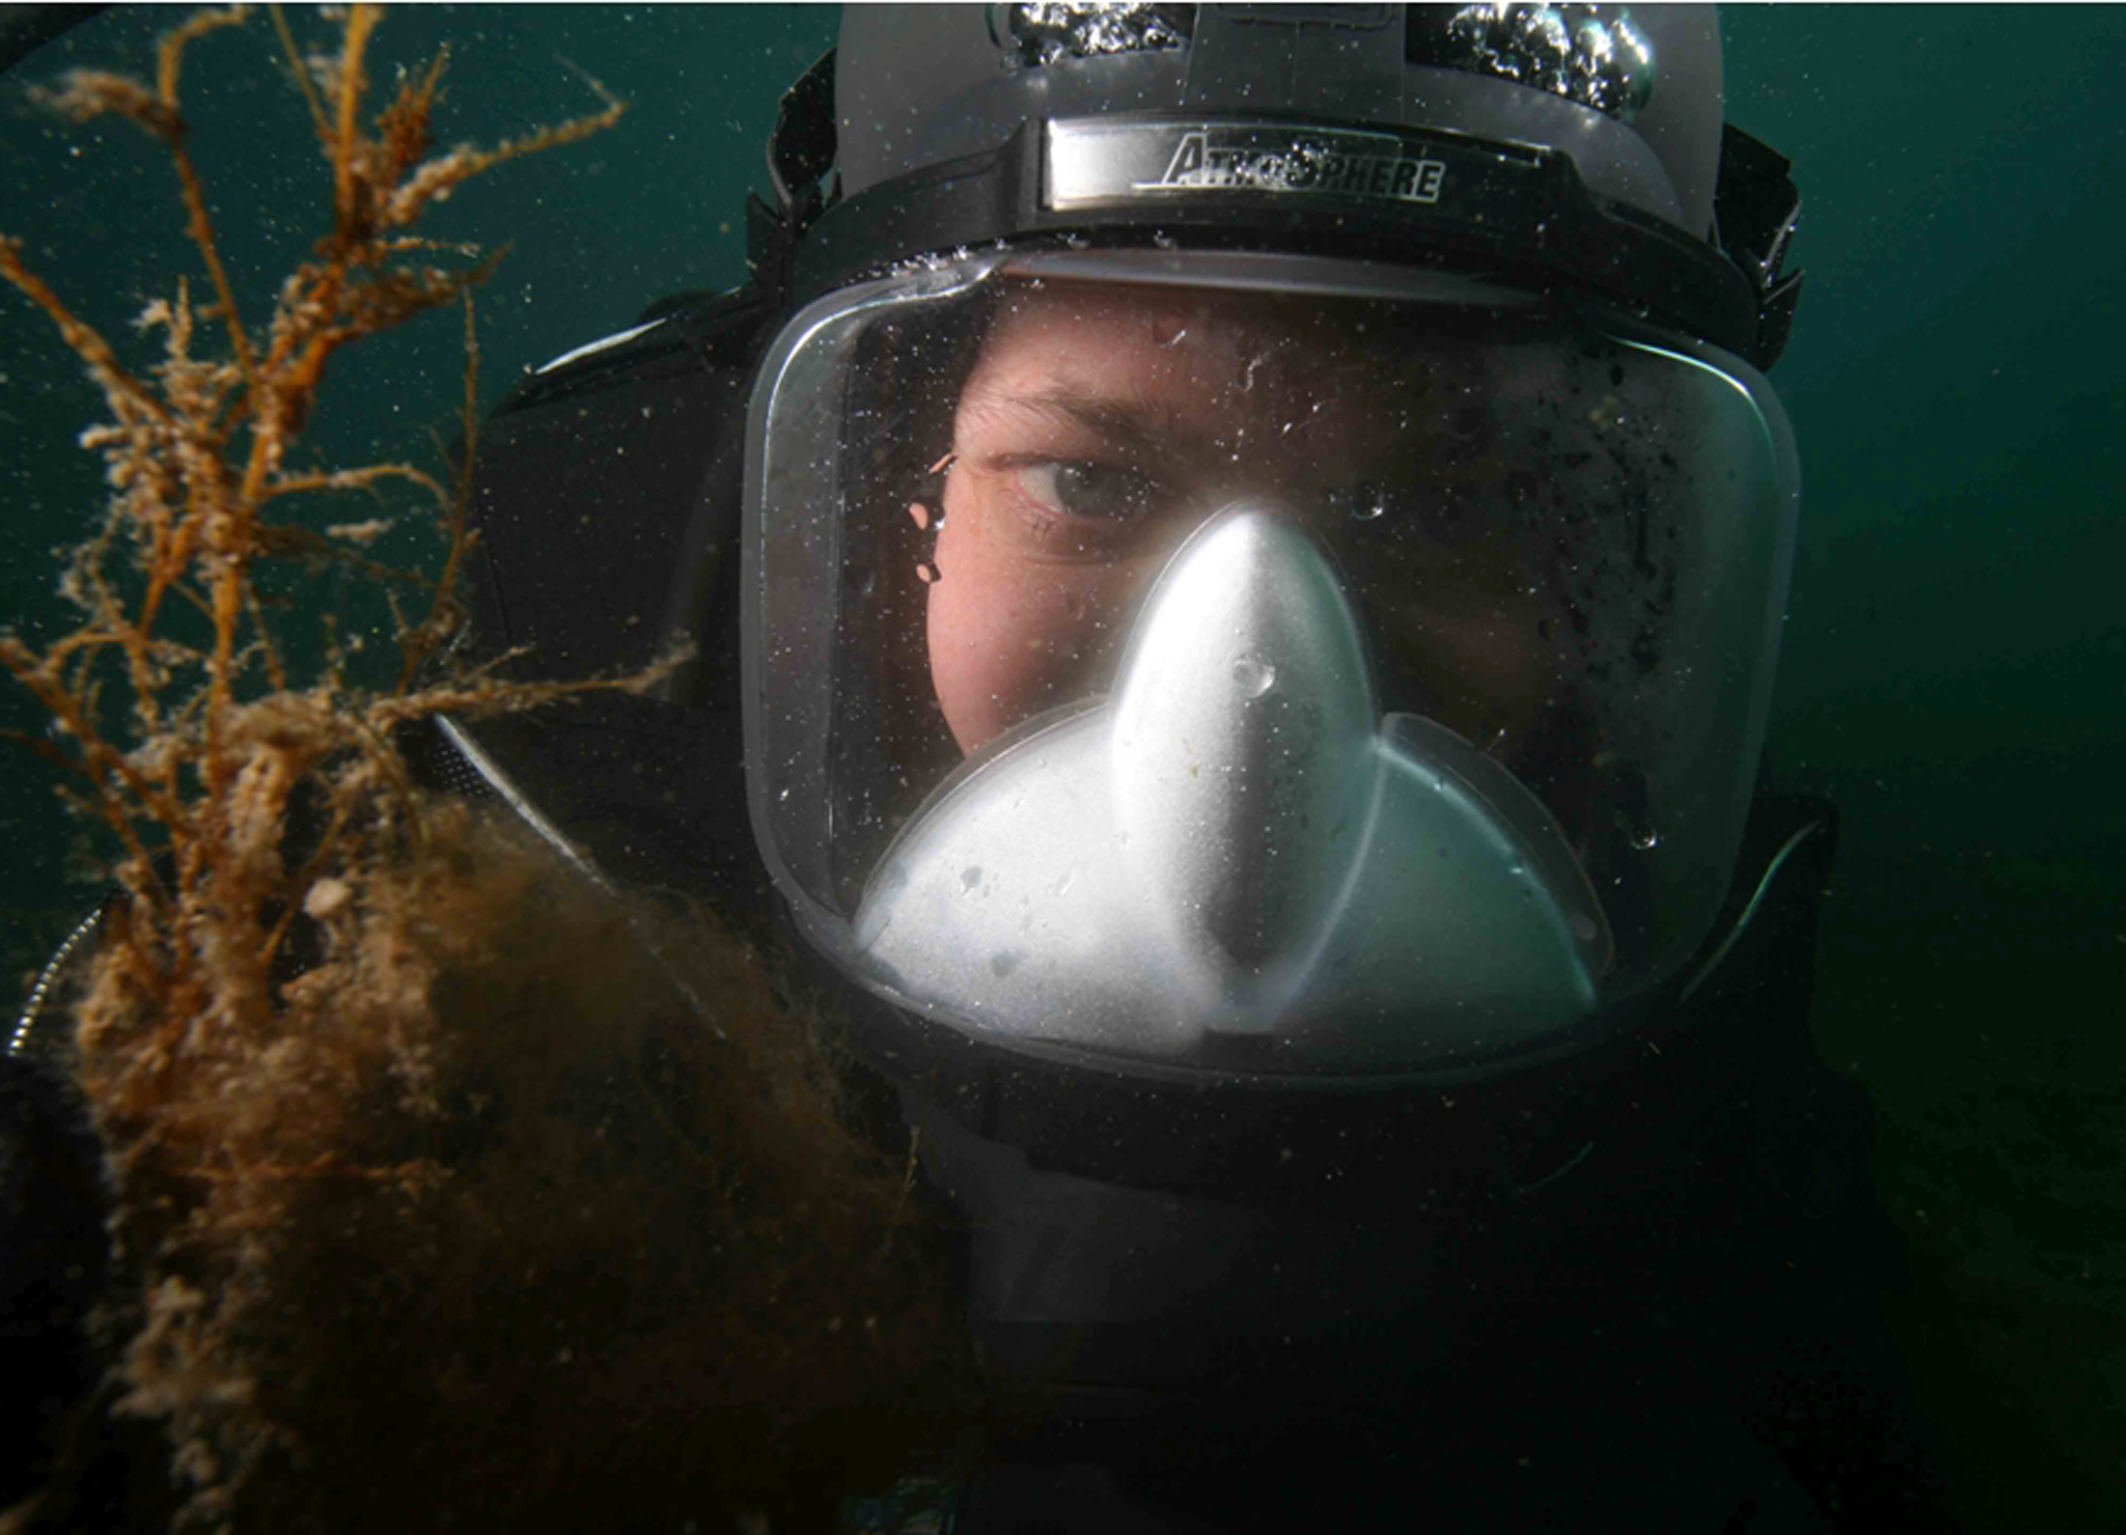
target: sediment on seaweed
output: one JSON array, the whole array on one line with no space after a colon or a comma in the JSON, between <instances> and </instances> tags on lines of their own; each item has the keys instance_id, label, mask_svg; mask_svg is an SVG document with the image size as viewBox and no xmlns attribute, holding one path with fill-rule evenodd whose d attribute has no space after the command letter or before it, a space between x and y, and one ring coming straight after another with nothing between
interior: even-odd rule
<instances>
[{"instance_id":1,"label":"sediment on seaweed","mask_svg":"<svg viewBox=\"0 0 2126 1535\"><path fill-rule=\"evenodd\" d=\"M836 1494L887 1483L934 1445L966 1394L923 1201L896 1166L847 1131L816 1035L781 1001L761 960L700 911L650 909L593 889L517 828L437 804L422 857L366 870L358 893L327 889L322 960L287 988L271 1041L207 1041L160 1072L162 1097L106 1133L124 1193L115 1233L139 1273L136 1328L122 1350L123 1410L162 1419L190 1489L188 1512L248 1527L360 1516L352 1526L428 1528L459 1519L573 1529L655 1519L726 1529L739 1511L773 1511L776 1529L830 1525ZM90 1096L109 1102L112 1076L140 1070L154 1024L113 999L101 1014L111 1037L84 1056ZM686 992L716 999L712 1029L694 1014Z\"/></svg>"},{"instance_id":2,"label":"sediment on seaweed","mask_svg":"<svg viewBox=\"0 0 2126 1535\"><path fill-rule=\"evenodd\" d=\"M331 857L351 818L372 835L418 835L376 790L404 782L389 736L393 726L438 711L531 708L564 688L503 682L443 662L462 621L456 581L470 538L463 519L477 417L471 293L493 264L475 248L438 246L417 231L424 210L466 181L521 155L548 150L612 125L622 105L494 147L429 151L443 59L408 77L373 118L364 114L373 7L346 11L335 54L306 58L276 11L289 68L307 103L326 175L325 233L267 301L250 304L232 288L178 94L187 52L207 35L245 20L242 10L200 12L162 39L152 85L104 71L76 70L41 99L76 120L114 114L137 125L166 149L200 274L177 275L137 322L148 358L127 357L26 263L21 240L0 236L0 273L47 315L101 391L110 416L81 437L103 459L110 497L64 570L60 589L82 614L78 628L42 646L0 635L0 662L49 713L55 733L18 738L60 769L72 801L115 842L136 930L159 941L141 976L174 1001L191 1002L202 985L240 997L261 995L285 925L256 948L199 941L305 873L282 867L280 825L299 784L329 809L316 857ZM464 453L440 476L405 461L333 468L300 464L293 453L333 358L345 348L439 307L464 305L467 349ZM391 600L401 661L393 686L350 686L334 653L316 678L292 678L260 595L268 573L335 564L375 580ZM385 569L360 553L369 519L318 512L320 498L393 488L409 494L440 537L435 572ZM640 677L588 686L643 686Z\"/></svg>"},{"instance_id":3,"label":"sediment on seaweed","mask_svg":"<svg viewBox=\"0 0 2126 1535\"><path fill-rule=\"evenodd\" d=\"M199 266L142 316L159 355L130 361L0 239L0 271L52 320L101 390L111 418L82 439L105 460L111 497L65 574L81 626L44 647L0 636L0 663L50 711L57 735L26 737L113 846L120 883L74 1011L73 1058L107 1162L116 1286L101 1327L112 1369L45 1492L0 1521L6 1529L165 1521L233 1528L425 1528L474 1519L555 1529L776 1515L776 1527L809 1528L840 1490L886 1481L966 1407L966 1364L940 1293L929 1209L907 1175L847 1130L812 1025L778 998L763 962L699 909L674 912L590 886L542 845L413 784L393 733L431 713L529 709L580 687L646 687L657 673L590 683L511 682L452 662L475 418L471 292L492 261L419 236L422 211L475 175L610 126L621 105L490 149L430 146L443 61L408 75L379 111L366 111L373 8L348 8L329 58L305 58L279 12L272 19L317 136L328 187L322 239L255 314L225 272L179 99L186 52L244 13L202 12L163 39L152 82L78 71L47 98L62 113L124 116L165 146ZM437 307L463 306L468 354L463 459L438 474L407 463L302 468L293 452L337 351ZM261 573L292 563L352 569L390 592L401 654L395 685L363 690L339 671L294 677L258 598ZM441 550L433 573L389 570L366 559L360 519L303 510L323 495L396 488L426 502ZM116 1475L96 1458L107 1411L158 1429L167 1476Z\"/></svg>"}]
</instances>

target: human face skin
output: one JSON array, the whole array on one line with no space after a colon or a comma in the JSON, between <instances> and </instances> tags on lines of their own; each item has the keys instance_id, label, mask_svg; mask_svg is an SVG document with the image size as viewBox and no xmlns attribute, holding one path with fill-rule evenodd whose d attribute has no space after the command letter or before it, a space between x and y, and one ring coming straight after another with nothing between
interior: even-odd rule
<instances>
[{"instance_id":1,"label":"human face skin","mask_svg":"<svg viewBox=\"0 0 2126 1535\"><path fill-rule=\"evenodd\" d=\"M1518 557L1498 536L1459 537L1438 470L1451 460L1459 489L1506 472L1471 441L1476 381L1399 340L1390 345L1379 306L1081 283L1015 284L960 395L927 611L927 640L935 693L957 744L970 753L1025 717L1098 688L1143 593L1189 530L1241 498L1306 524L1340 557L1372 634L1383 707L1430 714L1488 746L1518 733L1540 707L1544 664L1536 596Z\"/></svg>"}]
</instances>

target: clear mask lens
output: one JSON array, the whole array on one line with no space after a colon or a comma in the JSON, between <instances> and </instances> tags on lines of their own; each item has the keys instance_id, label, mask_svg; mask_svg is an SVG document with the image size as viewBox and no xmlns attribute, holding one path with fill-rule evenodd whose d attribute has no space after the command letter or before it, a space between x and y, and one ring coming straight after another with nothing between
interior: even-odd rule
<instances>
[{"instance_id":1,"label":"clear mask lens","mask_svg":"<svg viewBox=\"0 0 2126 1535\"><path fill-rule=\"evenodd\" d=\"M769 359L754 406L748 488L748 726L756 824L777 876L811 933L870 985L956 1026L1020 1041L1174 1062L1333 1072L1401 1071L1523 1047L1670 976L1701 941L1730 875L1762 728L1798 493L1785 424L1766 386L1735 359L1471 281L1303 260L1145 253L969 260L844 293L796 318ZM980 903L1019 849L1047 882L1011 878L1003 918L888 896L951 875ZM1510 977L1516 945L1547 944L1555 975L1527 987L1477 974L1471 932L1511 937L1487 963ZM1192 565L1219 520L1252 529L1246 590ZM1170 770L1240 774L1259 799L1212 800L1143 766L1163 751ZM1204 853L1148 866L1125 850L1159 829ZM1459 857L1498 865L1460 885L1404 865ZM1097 812L1048 792L1102 774ZM1524 887L1541 941L1513 926ZM1100 842L1100 857L1068 857L1072 837ZM1459 787L1404 793L1411 774ZM1349 745L1321 746L1332 719Z\"/></svg>"}]
</instances>

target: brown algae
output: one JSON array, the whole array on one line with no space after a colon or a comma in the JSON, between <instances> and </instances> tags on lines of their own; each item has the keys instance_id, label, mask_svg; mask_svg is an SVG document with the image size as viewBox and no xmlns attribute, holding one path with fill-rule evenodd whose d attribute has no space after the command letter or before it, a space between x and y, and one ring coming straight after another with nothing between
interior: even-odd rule
<instances>
[{"instance_id":1,"label":"brown algae","mask_svg":"<svg viewBox=\"0 0 2126 1535\"><path fill-rule=\"evenodd\" d=\"M621 105L496 147L431 151L440 57L367 112L372 7L345 10L330 58L303 60L286 20L272 16L330 176L326 234L269 299L248 309L224 268L179 101L186 51L244 14L203 12L161 41L153 82L77 71L46 99L73 118L117 114L168 150L204 285L180 279L140 317L158 355L130 362L0 239L0 271L54 322L102 392L110 418L82 437L106 464L109 501L63 578L82 623L44 647L0 637L0 662L48 709L56 731L24 742L58 767L71 800L112 842L120 887L72 1000L71 1063L105 1153L115 1285L97 1326L110 1374L71 1418L46 1489L0 1519L0 1530L168 1523L228 1528L633 1527L821 1527L843 1492L889 1483L966 1410L968 1373L939 1275L934 1225L907 1168L850 1131L818 1033L757 955L697 907L600 891L522 830L415 786L393 736L424 715L529 709L582 686L640 688L651 676L566 685L509 681L452 660L474 425L470 294L492 260L417 233L424 209L483 171L611 126ZM462 307L468 348L463 461L439 476L405 463L304 469L294 451L336 352L429 311ZM353 568L390 592L401 656L395 684L357 688L334 660L299 678L269 624L262 574ZM393 487L425 499L440 531L440 567L428 575L373 566L363 552L374 518L316 513L321 497Z\"/></svg>"}]
</instances>

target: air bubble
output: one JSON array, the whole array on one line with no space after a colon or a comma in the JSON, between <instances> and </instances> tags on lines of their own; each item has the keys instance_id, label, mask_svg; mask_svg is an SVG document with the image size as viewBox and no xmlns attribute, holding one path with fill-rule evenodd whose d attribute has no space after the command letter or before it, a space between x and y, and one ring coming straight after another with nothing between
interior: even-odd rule
<instances>
[{"instance_id":1,"label":"air bubble","mask_svg":"<svg viewBox=\"0 0 2126 1535\"><path fill-rule=\"evenodd\" d=\"M925 584L933 584L941 579L941 572L935 564L928 562L919 562L916 566L916 573L919 579Z\"/></svg>"},{"instance_id":2,"label":"air bubble","mask_svg":"<svg viewBox=\"0 0 2126 1535\"><path fill-rule=\"evenodd\" d=\"M1631 841L1634 848L1640 851L1650 851L1658 847L1661 841L1661 836L1657 830L1649 828L1633 834Z\"/></svg>"},{"instance_id":3,"label":"air bubble","mask_svg":"<svg viewBox=\"0 0 2126 1535\"><path fill-rule=\"evenodd\" d=\"M1374 522L1384 516L1389 509L1389 497L1384 489L1376 485L1362 484L1354 489L1349 507L1351 519L1362 522Z\"/></svg>"},{"instance_id":4,"label":"air bubble","mask_svg":"<svg viewBox=\"0 0 2126 1535\"><path fill-rule=\"evenodd\" d=\"M1572 932L1577 940L1583 942L1591 942L1597 937L1599 929L1594 920L1583 914L1576 914L1571 917L1570 924Z\"/></svg>"},{"instance_id":5,"label":"air bubble","mask_svg":"<svg viewBox=\"0 0 2126 1535\"><path fill-rule=\"evenodd\" d=\"M1232 665L1232 679L1246 698L1260 698L1272 690L1276 681L1276 671L1272 662L1251 650L1236 657Z\"/></svg>"}]
</instances>

